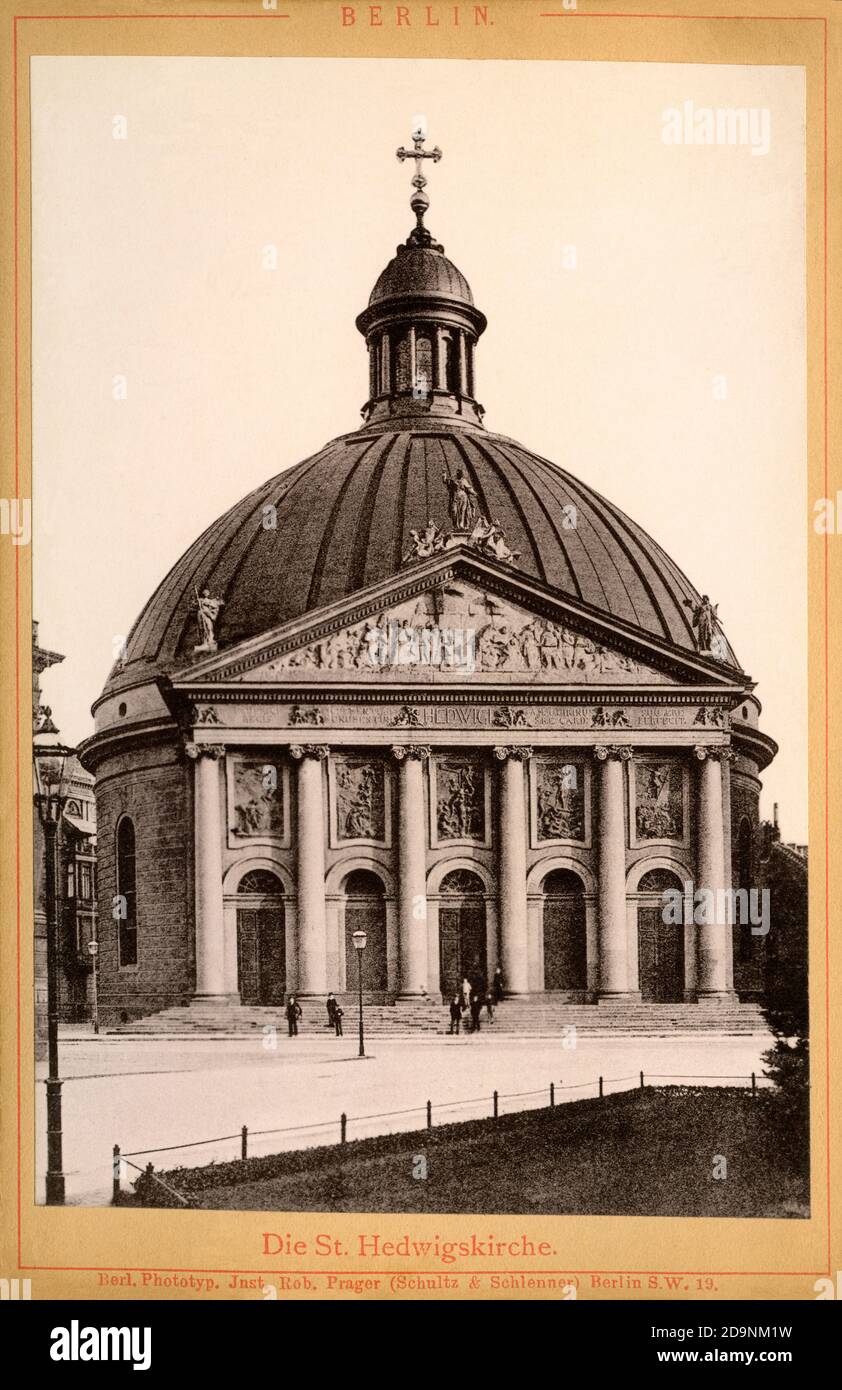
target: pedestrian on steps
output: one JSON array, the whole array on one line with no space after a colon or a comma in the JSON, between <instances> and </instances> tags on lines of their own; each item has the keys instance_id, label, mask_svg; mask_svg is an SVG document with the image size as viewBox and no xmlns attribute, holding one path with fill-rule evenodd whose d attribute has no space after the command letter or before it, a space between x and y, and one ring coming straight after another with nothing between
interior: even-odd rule
<instances>
[{"instance_id":1,"label":"pedestrian on steps","mask_svg":"<svg viewBox=\"0 0 842 1390\"><path fill-rule=\"evenodd\" d=\"M286 1008L286 1015L290 1037L294 1037L298 1036L298 1021L302 1015L302 1010L294 995L290 995L288 1001Z\"/></svg>"}]
</instances>

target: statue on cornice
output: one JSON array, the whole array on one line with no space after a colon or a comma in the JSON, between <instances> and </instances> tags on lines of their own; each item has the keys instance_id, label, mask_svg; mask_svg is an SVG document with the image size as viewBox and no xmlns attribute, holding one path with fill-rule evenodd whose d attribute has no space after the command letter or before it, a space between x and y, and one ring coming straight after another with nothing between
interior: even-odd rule
<instances>
[{"instance_id":1,"label":"statue on cornice","mask_svg":"<svg viewBox=\"0 0 842 1390\"><path fill-rule=\"evenodd\" d=\"M403 558L402 563L405 564L412 560L420 558L428 558L445 547L445 537L433 521L429 519L426 526L422 531L410 530L412 545Z\"/></svg>"},{"instance_id":2,"label":"statue on cornice","mask_svg":"<svg viewBox=\"0 0 842 1390\"><path fill-rule=\"evenodd\" d=\"M214 625L224 604L223 600L211 596L209 588L205 587L200 595L196 589L197 623L200 642L193 648L194 654L203 652L214 653L217 649L214 630Z\"/></svg>"},{"instance_id":3,"label":"statue on cornice","mask_svg":"<svg viewBox=\"0 0 842 1390\"><path fill-rule=\"evenodd\" d=\"M718 618L718 605L713 605L707 595L703 595L700 602L696 604L693 600L685 598L684 605L692 610L692 623L696 633L696 639L699 652L712 653L719 656L724 655L724 643Z\"/></svg>"},{"instance_id":4,"label":"statue on cornice","mask_svg":"<svg viewBox=\"0 0 842 1390\"><path fill-rule=\"evenodd\" d=\"M455 479L447 470L443 474L443 480L448 489L450 518L456 530L462 532L471 531L477 511L477 498L476 493L464 470L460 470Z\"/></svg>"}]
</instances>

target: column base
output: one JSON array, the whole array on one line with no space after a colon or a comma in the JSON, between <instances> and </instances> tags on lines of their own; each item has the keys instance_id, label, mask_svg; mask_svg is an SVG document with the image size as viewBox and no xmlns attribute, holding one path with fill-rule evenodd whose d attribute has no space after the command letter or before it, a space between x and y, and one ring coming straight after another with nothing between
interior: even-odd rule
<instances>
[{"instance_id":1,"label":"column base","mask_svg":"<svg viewBox=\"0 0 842 1390\"><path fill-rule=\"evenodd\" d=\"M616 1002L627 1002L638 1003L642 1002L640 991L600 991L597 996L596 1001L597 1004L608 1004Z\"/></svg>"},{"instance_id":2,"label":"column base","mask_svg":"<svg viewBox=\"0 0 842 1390\"><path fill-rule=\"evenodd\" d=\"M698 992L696 1000L697 1004L702 1005L708 1003L712 1004L725 1003L738 1003L738 997L736 991L732 990L725 990L721 991Z\"/></svg>"},{"instance_id":3,"label":"column base","mask_svg":"<svg viewBox=\"0 0 842 1390\"><path fill-rule=\"evenodd\" d=\"M241 1002L239 993L211 992L207 993L196 993L191 996L188 1004L199 1003L210 1003L224 1005L234 1005L239 1006Z\"/></svg>"}]
</instances>

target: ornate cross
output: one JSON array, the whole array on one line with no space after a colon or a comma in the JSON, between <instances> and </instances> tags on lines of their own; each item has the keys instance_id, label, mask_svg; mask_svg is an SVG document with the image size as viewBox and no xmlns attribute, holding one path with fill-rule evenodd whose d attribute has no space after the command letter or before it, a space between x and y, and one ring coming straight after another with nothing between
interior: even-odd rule
<instances>
[{"instance_id":1,"label":"ornate cross","mask_svg":"<svg viewBox=\"0 0 842 1390\"><path fill-rule=\"evenodd\" d=\"M419 124L412 135L413 149L409 150L402 146L396 152L397 159L402 163L407 159L413 159L415 163L415 173L411 181L413 187L416 191L410 201L410 205L415 213L417 224L408 241L416 245L430 246L435 244L430 233L424 225L423 218L429 204L429 199L424 191L427 181L421 172L424 159L431 159L437 163L442 157L442 150L437 146L428 151L423 148L426 138L426 131Z\"/></svg>"}]
</instances>

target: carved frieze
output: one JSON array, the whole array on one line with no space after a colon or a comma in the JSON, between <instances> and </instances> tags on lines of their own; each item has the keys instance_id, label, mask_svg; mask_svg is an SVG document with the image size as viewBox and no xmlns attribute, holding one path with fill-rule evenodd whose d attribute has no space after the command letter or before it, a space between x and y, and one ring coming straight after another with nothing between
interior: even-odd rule
<instances>
[{"instance_id":1,"label":"carved frieze","mask_svg":"<svg viewBox=\"0 0 842 1390\"><path fill-rule=\"evenodd\" d=\"M337 841L370 840L382 843L386 838L386 805L385 766L380 760L348 756L336 758L334 767L335 783L335 819Z\"/></svg>"},{"instance_id":2,"label":"carved frieze","mask_svg":"<svg viewBox=\"0 0 842 1390\"><path fill-rule=\"evenodd\" d=\"M250 678L269 679L281 674L354 674L424 678L433 672L460 675L473 672L525 676L559 683L599 681L630 683L637 680L664 680L660 674L624 653L603 644L567 624L531 614L503 600L463 584L438 584L432 591L273 660Z\"/></svg>"},{"instance_id":3,"label":"carved frieze","mask_svg":"<svg viewBox=\"0 0 842 1390\"><path fill-rule=\"evenodd\" d=\"M435 765L435 824L436 836L439 841L458 840L473 840L484 842L487 836L485 770L478 761L468 758L437 758Z\"/></svg>"},{"instance_id":4,"label":"carved frieze","mask_svg":"<svg viewBox=\"0 0 842 1390\"><path fill-rule=\"evenodd\" d=\"M635 763L634 776L634 831L637 842L669 840L684 841L686 833L685 774L682 764L675 761L638 758Z\"/></svg>"},{"instance_id":5,"label":"carved frieze","mask_svg":"<svg viewBox=\"0 0 842 1390\"><path fill-rule=\"evenodd\" d=\"M234 844L249 839L276 840L283 841L285 834L285 771L279 759L268 755L244 755L228 756L228 818L229 838Z\"/></svg>"},{"instance_id":6,"label":"carved frieze","mask_svg":"<svg viewBox=\"0 0 842 1390\"><path fill-rule=\"evenodd\" d=\"M582 762L557 757L536 759L534 778L535 784L534 829L537 842L561 840L583 843L588 839L586 791L586 769Z\"/></svg>"}]
</instances>

